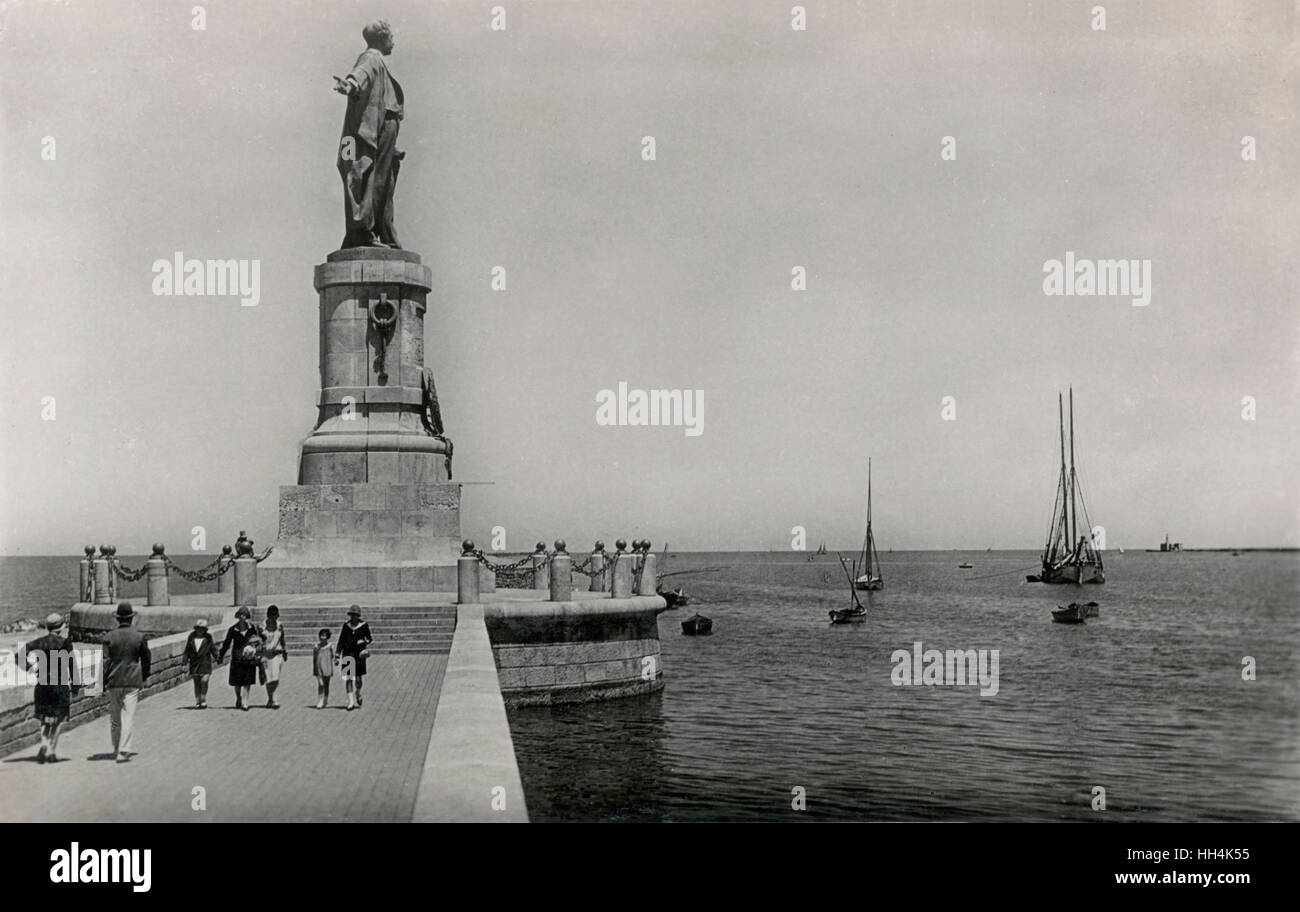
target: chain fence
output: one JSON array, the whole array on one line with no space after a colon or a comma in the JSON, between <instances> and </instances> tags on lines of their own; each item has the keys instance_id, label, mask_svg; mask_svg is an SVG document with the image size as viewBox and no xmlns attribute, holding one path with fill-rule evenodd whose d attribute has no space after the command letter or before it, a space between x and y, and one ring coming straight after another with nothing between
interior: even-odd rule
<instances>
[{"instance_id":1,"label":"chain fence","mask_svg":"<svg viewBox=\"0 0 1300 912\"><path fill-rule=\"evenodd\" d=\"M170 557L164 556L168 570L175 572L184 579L193 583L203 583L212 581L230 570L233 565L233 560L222 563L222 556L219 556L209 564L195 571L188 571L173 562Z\"/></svg>"},{"instance_id":2,"label":"chain fence","mask_svg":"<svg viewBox=\"0 0 1300 912\"><path fill-rule=\"evenodd\" d=\"M537 564L533 563L538 552L528 554L516 561L509 563L495 563L479 548L470 553L483 566L492 571L496 577L496 589L531 589L535 587L537 570L550 566L557 552L549 551L544 553L544 558ZM572 566L574 572L597 577L599 581L598 586L602 585L606 575L612 574L613 566L617 563L618 553L604 555L606 559L603 569L593 574L594 555L590 555Z\"/></svg>"},{"instance_id":3,"label":"chain fence","mask_svg":"<svg viewBox=\"0 0 1300 912\"><path fill-rule=\"evenodd\" d=\"M204 583L213 581L231 570L234 565L234 558L223 561L224 555L220 555L211 562L198 570L191 571L183 568L172 560L170 556L164 554L163 557L167 570L192 583ZM121 563L115 559L110 562L113 573L120 580L126 583L134 583L147 576L149 565L148 561L138 569L132 570L125 569ZM261 555L250 555L259 564L268 558L275 546L268 546Z\"/></svg>"}]
</instances>

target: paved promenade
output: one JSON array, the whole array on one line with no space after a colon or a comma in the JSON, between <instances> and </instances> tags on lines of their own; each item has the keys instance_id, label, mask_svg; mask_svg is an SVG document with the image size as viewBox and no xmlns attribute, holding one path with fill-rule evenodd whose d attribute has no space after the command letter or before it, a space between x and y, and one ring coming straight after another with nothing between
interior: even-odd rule
<instances>
[{"instance_id":1,"label":"paved promenade","mask_svg":"<svg viewBox=\"0 0 1300 912\"><path fill-rule=\"evenodd\" d=\"M411 820L447 662L444 655L387 655L372 657L364 685L365 708L347 713L344 683L336 676L331 686L331 707L318 711L308 654L294 656L285 666L278 695L280 710L264 708L265 689L253 687L253 708L247 712L233 711L233 690L227 686L228 662L213 674L207 711L191 710L192 688L188 682L142 701L136 713L135 756L129 763L113 762L107 715L67 732L60 739L58 764L36 764L34 747L0 759L0 819L7 821L357 821L402 822ZM205 789L206 810L193 809L195 786Z\"/></svg>"}]
</instances>

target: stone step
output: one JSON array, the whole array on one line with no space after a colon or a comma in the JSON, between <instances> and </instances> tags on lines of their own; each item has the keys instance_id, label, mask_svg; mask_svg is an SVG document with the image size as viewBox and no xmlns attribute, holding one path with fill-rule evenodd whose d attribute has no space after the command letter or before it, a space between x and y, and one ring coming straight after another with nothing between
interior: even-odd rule
<instances>
[{"instance_id":1,"label":"stone step","mask_svg":"<svg viewBox=\"0 0 1300 912\"><path fill-rule=\"evenodd\" d=\"M380 617L409 616L430 617L456 617L456 609L443 606L417 607L404 607L376 611L368 609L363 615L363 620L370 620ZM283 618L306 616L325 616L346 618L346 610L338 607L314 607L281 608L280 615Z\"/></svg>"},{"instance_id":2,"label":"stone step","mask_svg":"<svg viewBox=\"0 0 1300 912\"><path fill-rule=\"evenodd\" d=\"M374 639L370 647L371 654L449 654L456 626L456 609L453 605L366 606L363 619L371 625ZM317 632L323 628L331 631L331 642L337 643L339 631L346 619L346 606L292 605L281 608L280 617L286 632L286 645L294 655L310 654L309 650L318 642Z\"/></svg>"},{"instance_id":3,"label":"stone step","mask_svg":"<svg viewBox=\"0 0 1300 912\"><path fill-rule=\"evenodd\" d=\"M372 628L409 626L454 627L456 622L455 618L427 618L409 617L405 618L373 619L368 622ZM325 627L337 632L343 625L335 619L323 617L321 618L281 619L283 626L287 629L305 629L309 627L317 629Z\"/></svg>"},{"instance_id":4,"label":"stone step","mask_svg":"<svg viewBox=\"0 0 1300 912\"><path fill-rule=\"evenodd\" d=\"M377 632L382 629L406 629L413 628L443 629L452 630L457 625L453 619L400 619L370 622L370 628ZM302 621L287 622L282 625L287 631L297 631L310 630L314 633L320 629L329 629L336 637L343 625L323 619L309 619Z\"/></svg>"},{"instance_id":5,"label":"stone step","mask_svg":"<svg viewBox=\"0 0 1300 912\"><path fill-rule=\"evenodd\" d=\"M419 654L444 655L449 654L450 650L450 644L444 647L393 647L373 650L374 655Z\"/></svg>"},{"instance_id":6,"label":"stone step","mask_svg":"<svg viewBox=\"0 0 1300 912\"><path fill-rule=\"evenodd\" d=\"M376 635L406 630L436 630L440 633L449 633L456 629L456 625L449 622L442 624L419 624L418 621L411 624L377 624L370 627L370 633ZM338 627L327 624L307 624L293 625L285 624L285 631L292 637L301 637L308 635L314 639L321 629L329 630L331 638L338 639Z\"/></svg>"},{"instance_id":7,"label":"stone step","mask_svg":"<svg viewBox=\"0 0 1300 912\"><path fill-rule=\"evenodd\" d=\"M386 637L377 637L372 643L379 644L410 642L451 642L454 634L432 634L422 632ZM287 644L291 650L298 651L316 646L316 640L304 638L300 640L288 639Z\"/></svg>"},{"instance_id":8,"label":"stone step","mask_svg":"<svg viewBox=\"0 0 1300 912\"><path fill-rule=\"evenodd\" d=\"M451 639L455 634L453 630L403 630L402 633L384 634L374 634L374 643L393 643L399 640L416 639ZM289 637L289 644L296 647L315 646L317 641L315 637Z\"/></svg>"},{"instance_id":9,"label":"stone step","mask_svg":"<svg viewBox=\"0 0 1300 912\"><path fill-rule=\"evenodd\" d=\"M445 653L451 651L451 639L444 640L409 640L409 642L381 643L373 643L370 647L370 652L430 652ZM308 662L312 659L311 653L304 650L295 651L290 645L290 656L305 656Z\"/></svg>"},{"instance_id":10,"label":"stone step","mask_svg":"<svg viewBox=\"0 0 1300 912\"><path fill-rule=\"evenodd\" d=\"M456 630L456 622L449 620L426 621L412 620L402 621L370 621L370 629L377 633L383 630ZM313 636L323 627L337 640L340 624L332 624L328 621L304 621L300 624L285 624L285 629L291 633L301 633L305 630L309 630Z\"/></svg>"},{"instance_id":11,"label":"stone step","mask_svg":"<svg viewBox=\"0 0 1300 912\"><path fill-rule=\"evenodd\" d=\"M405 618L376 619L368 622L372 629L382 627L387 628L413 626L421 626L454 628L457 621L453 618L424 618L413 617ZM336 619L324 618L305 618L303 619L282 619L283 626L288 630L326 627L336 632L343 626Z\"/></svg>"}]
</instances>

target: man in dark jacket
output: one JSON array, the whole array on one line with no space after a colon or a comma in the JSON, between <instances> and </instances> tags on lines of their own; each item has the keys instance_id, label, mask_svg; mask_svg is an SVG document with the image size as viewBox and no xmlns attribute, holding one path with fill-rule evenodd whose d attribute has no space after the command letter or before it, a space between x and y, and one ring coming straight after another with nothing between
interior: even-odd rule
<instances>
[{"instance_id":1,"label":"man in dark jacket","mask_svg":"<svg viewBox=\"0 0 1300 912\"><path fill-rule=\"evenodd\" d=\"M212 672L215 649L214 639L207 630L208 624L207 619L201 618L196 621L194 629L186 642L184 656L189 673L193 680L196 708L207 709L207 694L210 677Z\"/></svg>"},{"instance_id":2,"label":"man in dark jacket","mask_svg":"<svg viewBox=\"0 0 1300 912\"><path fill-rule=\"evenodd\" d=\"M71 697L80 690L81 680L71 640L62 635L63 619L58 613L48 615L45 624L47 634L25 646L28 666L35 666L38 678L34 691L34 714L41 723L41 745L36 757L37 763L58 762L56 754L60 725L69 718Z\"/></svg>"},{"instance_id":3,"label":"man in dark jacket","mask_svg":"<svg viewBox=\"0 0 1300 912\"><path fill-rule=\"evenodd\" d=\"M103 645L105 665L104 672L105 688L109 698L111 717L110 728L116 762L126 762L137 752L132 749L133 721L141 690L150 672L150 650L145 636L131 626L136 613L129 602L123 602L118 605L116 614L119 626L105 637Z\"/></svg>"}]
</instances>

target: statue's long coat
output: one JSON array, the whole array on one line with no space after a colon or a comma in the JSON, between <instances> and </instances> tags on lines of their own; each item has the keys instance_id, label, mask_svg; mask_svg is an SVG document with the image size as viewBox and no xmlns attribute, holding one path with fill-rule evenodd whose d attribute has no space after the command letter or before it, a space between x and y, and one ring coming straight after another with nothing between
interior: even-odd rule
<instances>
[{"instance_id":1,"label":"statue's long coat","mask_svg":"<svg viewBox=\"0 0 1300 912\"><path fill-rule=\"evenodd\" d=\"M403 114L403 93L399 83L390 74L383 54L375 48L369 48L361 54L348 78L357 84L358 91L349 96L337 159L337 166L344 183L348 239L344 243L357 243L360 238L374 231L385 241L395 242L391 221L391 195L398 166L396 148L397 125Z\"/></svg>"}]
</instances>

